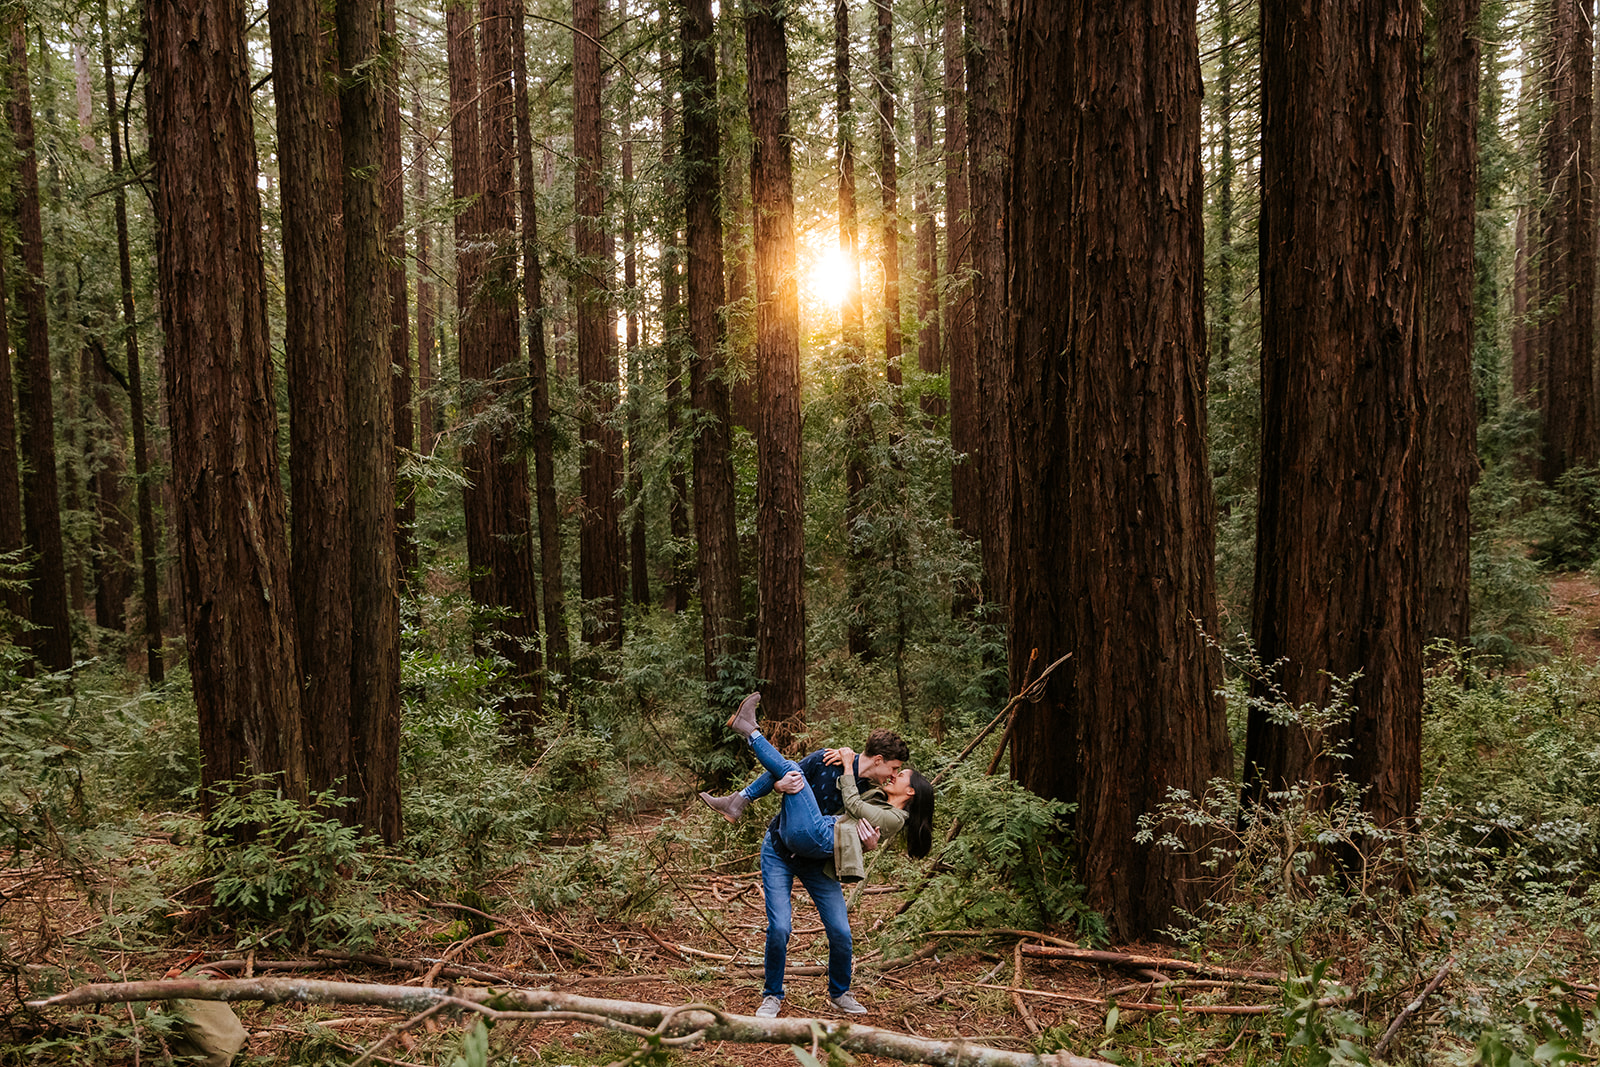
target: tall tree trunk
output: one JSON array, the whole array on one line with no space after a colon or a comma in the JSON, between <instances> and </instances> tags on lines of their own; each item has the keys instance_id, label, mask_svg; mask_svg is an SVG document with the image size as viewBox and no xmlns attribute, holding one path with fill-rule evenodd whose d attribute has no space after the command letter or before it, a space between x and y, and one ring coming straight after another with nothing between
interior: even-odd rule
<instances>
[{"instance_id":1,"label":"tall tree trunk","mask_svg":"<svg viewBox=\"0 0 1600 1067\"><path fill-rule=\"evenodd\" d=\"M732 420L723 344L723 254L718 77L710 0L683 0L682 16L683 165L688 263L687 290L691 401L696 415L692 448L696 566L702 605L704 670L707 683L716 683L720 671L731 671L741 624L739 550L735 520L735 482L731 456Z\"/></svg>"},{"instance_id":2,"label":"tall tree trunk","mask_svg":"<svg viewBox=\"0 0 1600 1067\"><path fill-rule=\"evenodd\" d=\"M896 134L896 86L893 55L893 0L873 0L877 18L877 63L876 67L878 162L883 212L880 239L880 252L884 282L882 308L887 382L893 387L895 417L900 415L903 402L899 389L903 379L901 363L903 342L900 301L900 263Z\"/></svg>"},{"instance_id":3,"label":"tall tree trunk","mask_svg":"<svg viewBox=\"0 0 1600 1067\"><path fill-rule=\"evenodd\" d=\"M1511 335L1510 340L1512 360L1511 371L1512 395L1534 405L1538 403L1534 390L1534 358L1532 352L1536 330L1529 321L1530 307L1530 262L1532 258L1529 239L1529 220L1534 210L1526 204L1517 208L1514 234Z\"/></svg>"},{"instance_id":4,"label":"tall tree trunk","mask_svg":"<svg viewBox=\"0 0 1600 1067\"><path fill-rule=\"evenodd\" d=\"M676 176L676 142L680 136L674 102L675 82L670 34L662 33L659 65L662 85L661 157L664 182L660 234L662 348L666 374L665 413L671 463L668 517L672 548L670 552L671 579L664 604L673 613L682 612L688 603L693 564L689 557L688 470L682 456L683 360L686 348L686 311L681 300L681 252L679 226L684 210L683 195ZM661 17L663 27L670 25L676 5L670 0L662 0Z\"/></svg>"},{"instance_id":5,"label":"tall tree trunk","mask_svg":"<svg viewBox=\"0 0 1600 1067\"><path fill-rule=\"evenodd\" d=\"M951 446L957 457L952 470L952 519L957 530L973 540L981 539L984 522L980 399L977 392L974 344L974 309L971 279L971 228L968 161L965 41L961 0L946 0L943 26L944 82L943 87L946 244L946 276L944 336L949 377Z\"/></svg>"},{"instance_id":6,"label":"tall tree trunk","mask_svg":"<svg viewBox=\"0 0 1600 1067\"><path fill-rule=\"evenodd\" d=\"M1004 198L1006 189L1008 52L1003 0L966 0L968 43L966 54L967 65L972 287L974 312L974 380L977 388L978 472L981 493L982 549L987 597L997 605L1009 604L1009 527L1012 449L1008 377L998 359L1006 332L1006 248L1004 238Z\"/></svg>"},{"instance_id":7,"label":"tall tree trunk","mask_svg":"<svg viewBox=\"0 0 1600 1067\"><path fill-rule=\"evenodd\" d=\"M620 436L610 421L617 402L617 366L612 356L614 335L607 291L610 274L602 213L604 209L601 119L600 0L574 0L574 129L577 274L574 295L577 306L579 379L583 396L580 405L581 471L580 570L582 596L595 613L587 637L596 645L621 646L621 533L617 494L621 478Z\"/></svg>"},{"instance_id":8,"label":"tall tree trunk","mask_svg":"<svg viewBox=\"0 0 1600 1067\"><path fill-rule=\"evenodd\" d=\"M847 546L847 648L852 655L868 659L872 652L872 621L869 615L868 577L872 566L863 531L867 528L867 502L871 486L874 431L872 416L872 382L866 366L864 313L861 283L859 225L854 156L855 123L850 68L850 14L848 0L834 0L834 63L837 125L839 245L845 277L840 309L842 343L847 364L844 369L844 396L847 414L845 535Z\"/></svg>"},{"instance_id":9,"label":"tall tree trunk","mask_svg":"<svg viewBox=\"0 0 1600 1067\"><path fill-rule=\"evenodd\" d=\"M743 57L741 27L737 18L722 18L719 47L723 77L718 81L722 135L724 232L727 308L724 324L731 365L730 403L734 422L755 435L760 421L755 368L755 313L751 279L754 255L748 184L749 175L748 140L744 135L748 125L748 91L741 97L737 89L742 82L739 62Z\"/></svg>"},{"instance_id":10,"label":"tall tree trunk","mask_svg":"<svg viewBox=\"0 0 1600 1067\"><path fill-rule=\"evenodd\" d=\"M542 272L538 256L537 203L533 167L531 127L528 103L523 9L513 4L514 109L517 132L524 304L528 319L528 350L534 458L534 479L538 514L541 592L546 634L546 662L550 670L565 676L569 669L570 654L565 615L560 518L554 484L554 438L549 401L549 368L544 333L546 310L542 289Z\"/></svg>"},{"instance_id":11,"label":"tall tree trunk","mask_svg":"<svg viewBox=\"0 0 1600 1067\"><path fill-rule=\"evenodd\" d=\"M480 0L482 155L484 180L484 240L493 246L480 304L491 396L510 409L513 423L522 423L523 406L512 394L520 364L516 270L517 261L514 179L516 160L513 53L514 0ZM484 477L495 483L491 541L501 619L497 626L505 636L499 647L501 655L514 665L518 682L512 705L525 728L542 711L544 678L538 626L539 583L533 568L533 534L527 456L515 429L497 418Z\"/></svg>"},{"instance_id":12,"label":"tall tree trunk","mask_svg":"<svg viewBox=\"0 0 1600 1067\"><path fill-rule=\"evenodd\" d=\"M626 303L626 348L628 392L626 417L627 431L627 476L630 513L629 548L629 577L633 604L643 607L650 604L643 475L642 407L644 389L639 355L640 335L639 299L636 242L635 194L632 149L633 124L630 106L625 108L621 150L621 166L625 200L623 228L624 264L624 288Z\"/></svg>"},{"instance_id":13,"label":"tall tree trunk","mask_svg":"<svg viewBox=\"0 0 1600 1067\"><path fill-rule=\"evenodd\" d=\"M1470 539L1469 498L1476 475L1476 407L1473 370L1478 162L1480 0L1442 0L1436 10L1436 30L1429 97L1431 155L1428 179L1427 301L1422 386L1426 399L1421 428L1422 468L1420 518L1423 639L1446 638L1464 645L1469 636Z\"/></svg>"},{"instance_id":14,"label":"tall tree trunk","mask_svg":"<svg viewBox=\"0 0 1600 1067\"><path fill-rule=\"evenodd\" d=\"M438 384L434 367L437 295L433 272L433 227L424 214L431 194L429 159L433 133L425 116L420 84L412 96L412 113L414 126L413 163L415 178L415 202L420 210L416 225L416 280L417 419L421 455L433 456L439 432L438 413L433 392ZM416 32L416 21L413 15L410 20L413 36Z\"/></svg>"},{"instance_id":15,"label":"tall tree trunk","mask_svg":"<svg viewBox=\"0 0 1600 1067\"><path fill-rule=\"evenodd\" d=\"M916 159L914 190L915 231L917 252L918 353L919 370L925 375L937 375L943 372L939 310L938 233L931 194L934 152L933 141L931 58L923 22L919 16L916 26L916 58L918 71L913 113ZM924 417L930 421L945 414L943 399L932 392L924 392L920 401Z\"/></svg>"},{"instance_id":16,"label":"tall tree trunk","mask_svg":"<svg viewBox=\"0 0 1600 1067\"><path fill-rule=\"evenodd\" d=\"M157 563L158 551L150 477L143 379L134 293L125 193L120 177L123 169L122 143L110 41L110 28L106 0L100 0L100 18L111 162L115 187L113 203L117 238L122 321L134 458L141 565L141 599L147 658L147 677L151 687L164 683L163 644ZM3 327L4 311L0 307L0 327ZM4 352L6 345L0 342L0 352ZM5 290L0 278L0 294Z\"/></svg>"},{"instance_id":17,"label":"tall tree trunk","mask_svg":"<svg viewBox=\"0 0 1600 1067\"><path fill-rule=\"evenodd\" d=\"M345 0L336 6L341 88L340 107L345 279L360 279L362 284L346 285L346 403L349 434L350 580L352 639L350 706L351 782L347 788L357 798L356 815L365 827L392 845L401 835L398 771L400 725L398 580L396 563L394 422L388 286L376 283L389 280L381 189L384 161L384 98L387 79L380 49L384 17L381 0Z\"/></svg>"},{"instance_id":18,"label":"tall tree trunk","mask_svg":"<svg viewBox=\"0 0 1600 1067\"><path fill-rule=\"evenodd\" d=\"M126 602L131 592L132 524L125 492L126 466L123 444L126 436L120 409L116 404L103 340L95 335L83 347L88 364L83 381L93 386L93 400L97 417L92 429L96 462L93 473L98 543L94 558L96 622L101 627L118 631L126 630Z\"/></svg>"},{"instance_id":19,"label":"tall tree trunk","mask_svg":"<svg viewBox=\"0 0 1600 1067\"><path fill-rule=\"evenodd\" d=\"M13 304L21 314L21 330L13 334L18 343L16 385L22 461L23 529L29 552L28 595L33 630L28 637L35 658L49 670L68 670L73 660L67 577L57 479L55 423L44 273L42 227L24 16L20 8L12 13L9 27L10 97L7 103L15 155L14 213L21 256L21 270L14 273Z\"/></svg>"},{"instance_id":20,"label":"tall tree trunk","mask_svg":"<svg viewBox=\"0 0 1600 1067\"><path fill-rule=\"evenodd\" d=\"M285 364L289 396L291 584L301 670L310 785L316 791L353 788L350 735L353 620L352 616L348 420L346 404L345 278L339 102L333 81L337 60L332 30L319 0L272 0L267 11L274 63L285 295Z\"/></svg>"},{"instance_id":21,"label":"tall tree trunk","mask_svg":"<svg viewBox=\"0 0 1600 1067\"><path fill-rule=\"evenodd\" d=\"M23 533L15 391L7 312L6 255L0 252L0 555L16 554L14 560L6 560L5 576L9 579L21 576L11 570L11 562L22 563L26 545ZM0 633L17 647L26 647L25 624L29 617L28 599L24 589L13 585L8 581L0 589L0 607L10 617L0 618Z\"/></svg>"},{"instance_id":22,"label":"tall tree trunk","mask_svg":"<svg viewBox=\"0 0 1600 1067\"><path fill-rule=\"evenodd\" d=\"M798 297L785 16L782 0L745 0L745 24L750 123L752 135L751 178L757 314L757 376L761 426L757 434L759 574L758 676L765 681L763 707L769 720L782 724L798 716L805 707L804 521L801 458Z\"/></svg>"},{"instance_id":23,"label":"tall tree trunk","mask_svg":"<svg viewBox=\"0 0 1600 1067\"><path fill-rule=\"evenodd\" d=\"M1551 483L1572 466L1592 464L1600 447L1600 426L1597 422L1594 376L1595 223L1592 164L1593 44L1594 0L1551 0L1546 83L1549 116L1542 153L1543 179L1548 190L1541 213L1542 243L1539 290L1543 322L1540 334L1543 362L1544 431L1543 478Z\"/></svg>"},{"instance_id":24,"label":"tall tree trunk","mask_svg":"<svg viewBox=\"0 0 1600 1067\"><path fill-rule=\"evenodd\" d=\"M1329 16L1316 0L1291 0L1261 7L1263 111L1260 293L1262 313L1262 441L1253 630L1262 662L1284 662L1275 680L1294 707L1328 705L1334 680L1361 674L1349 694L1348 758L1338 769L1367 790L1362 801L1381 825L1394 825L1414 814L1419 797L1422 688L1418 558L1419 430L1422 184L1420 79L1421 17L1418 0L1389 0ZM1323 736L1270 721L1265 708L1250 709L1244 781L1253 798L1309 778L1330 781L1332 761L1318 758Z\"/></svg>"},{"instance_id":25,"label":"tall tree trunk","mask_svg":"<svg viewBox=\"0 0 1600 1067\"><path fill-rule=\"evenodd\" d=\"M1217 115L1219 130L1218 161L1214 181L1217 188L1217 224L1219 249L1215 287L1216 294L1211 333L1215 375L1212 382L1212 390L1219 395L1226 393L1229 387L1228 377L1231 363L1234 302L1233 250L1235 215L1233 191L1236 171L1233 142L1235 69L1235 51L1232 0L1215 0L1218 38Z\"/></svg>"},{"instance_id":26,"label":"tall tree trunk","mask_svg":"<svg viewBox=\"0 0 1600 1067\"><path fill-rule=\"evenodd\" d=\"M1138 820L1177 788L1197 794L1231 770L1219 653L1206 642L1216 625L1211 491L1207 458L1199 57L1194 0L1021 0L1012 7L1009 36L1017 42L1012 105L1014 146L1007 231L1013 325L1010 341L1018 463L1014 491L1011 674L1019 688L1036 649L1041 662L1073 655L1052 677L1042 702L1022 705L1014 725L1013 775L1033 792L1077 804L1077 837L1088 898L1121 941L1154 936L1203 902L1204 871L1198 850L1135 844Z\"/></svg>"},{"instance_id":27,"label":"tall tree trunk","mask_svg":"<svg viewBox=\"0 0 1600 1067\"><path fill-rule=\"evenodd\" d=\"M392 402L396 479L402 457L415 450L417 442L410 349L410 321L404 221L404 177L402 157L399 50L395 47L383 66L383 89L384 142L382 188L382 227L388 264L389 302L389 346L392 369ZM414 533L416 517L414 485L398 485L395 507L395 565L397 580L404 585L418 564ZM390 42L396 39L396 19L392 0L383 7L383 33Z\"/></svg>"},{"instance_id":28,"label":"tall tree trunk","mask_svg":"<svg viewBox=\"0 0 1600 1067\"><path fill-rule=\"evenodd\" d=\"M242 32L246 13L236 0L153 0L145 6L149 38L149 94L162 323L167 345L165 364L171 418L172 472L190 668L200 728L203 802L208 811L219 783L245 775L274 775L289 798L305 798L307 775L282 493L279 480L272 361L266 326L256 162Z\"/></svg>"}]
</instances>

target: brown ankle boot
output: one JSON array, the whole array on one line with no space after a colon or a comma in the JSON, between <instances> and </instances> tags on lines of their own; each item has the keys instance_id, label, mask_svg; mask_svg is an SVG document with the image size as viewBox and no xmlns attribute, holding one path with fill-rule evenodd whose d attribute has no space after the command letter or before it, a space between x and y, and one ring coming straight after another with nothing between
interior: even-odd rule
<instances>
[{"instance_id":1,"label":"brown ankle boot","mask_svg":"<svg viewBox=\"0 0 1600 1067\"><path fill-rule=\"evenodd\" d=\"M736 733L747 740L757 729L756 709L760 702L761 696L759 691L748 695L741 703L736 711L727 721L727 726Z\"/></svg>"},{"instance_id":2,"label":"brown ankle boot","mask_svg":"<svg viewBox=\"0 0 1600 1067\"><path fill-rule=\"evenodd\" d=\"M707 792L701 792L698 797L708 806L720 814L731 823L736 822L749 802L749 798L742 792L719 797Z\"/></svg>"}]
</instances>

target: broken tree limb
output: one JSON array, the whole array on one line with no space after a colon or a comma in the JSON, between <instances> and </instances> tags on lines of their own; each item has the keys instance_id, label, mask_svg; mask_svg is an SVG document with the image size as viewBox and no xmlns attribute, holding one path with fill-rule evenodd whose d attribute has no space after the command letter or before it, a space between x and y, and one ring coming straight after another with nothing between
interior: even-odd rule
<instances>
[{"instance_id":1,"label":"broken tree limb","mask_svg":"<svg viewBox=\"0 0 1600 1067\"><path fill-rule=\"evenodd\" d=\"M1023 955L1041 958L1055 958L1136 968L1156 968L1232 978L1254 979L1283 982L1285 976L1269 972L1237 969L1182 960L1100 950L1041 945L1022 944Z\"/></svg>"},{"instance_id":2,"label":"broken tree limb","mask_svg":"<svg viewBox=\"0 0 1600 1067\"><path fill-rule=\"evenodd\" d=\"M1196 1005L1180 1002L1114 1002L1119 1010L1243 1016L1269 1015L1283 1011L1282 1005ZM1097 1006L1107 1010L1114 1005L1106 998L1062 993L986 983L971 983L979 987L1008 991L1014 996L1023 995ZM1317 1006L1322 1008L1338 1006L1347 1003L1354 998L1354 994L1334 997L1325 997L1316 1001Z\"/></svg>"},{"instance_id":3,"label":"broken tree limb","mask_svg":"<svg viewBox=\"0 0 1600 1067\"><path fill-rule=\"evenodd\" d=\"M455 990L321 981L293 977L223 980L147 981L90 985L27 1004L32 1010L179 998L235 1002L349 1004L393 1008L420 1014L443 1004L499 1017L537 1020L582 1016L633 1034L645 1029L663 1043L688 1039L742 1043L810 1045L817 1035L830 1047L935 1067L1110 1067L1104 1061L1060 1051L1043 1055L1005 1050L961 1040L926 1039L844 1021L795 1018L764 1019L735 1015L704 1005L673 1006L585 997L548 990L461 988Z\"/></svg>"},{"instance_id":4,"label":"broken tree limb","mask_svg":"<svg viewBox=\"0 0 1600 1067\"><path fill-rule=\"evenodd\" d=\"M1387 1028L1373 1049L1374 1056L1382 1057L1395 1036L1406 1021L1422 1007L1427 998L1441 986L1454 963L1453 957L1443 964L1417 997L1405 1006Z\"/></svg>"},{"instance_id":5,"label":"broken tree limb","mask_svg":"<svg viewBox=\"0 0 1600 1067\"><path fill-rule=\"evenodd\" d=\"M983 937L997 937L1010 936L1019 938L1024 941L1031 940L1069 948L1080 948L1077 942L1037 932L1011 928L984 928L969 930L933 930L927 932L927 936L936 938L941 937L972 938Z\"/></svg>"},{"instance_id":6,"label":"broken tree limb","mask_svg":"<svg viewBox=\"0 0 1600 1067\"><path fill-rule=\"evenodd\" d=\"M1011 994L1013 1004L1031 1035L1037 1035L1041 1029L1018 989L1012 989ZM1024 967L1020 941L1015 946L1014 958L1013 981L1016 987L1022 987L1024 975Z\"/></svg>"}]
</instances>

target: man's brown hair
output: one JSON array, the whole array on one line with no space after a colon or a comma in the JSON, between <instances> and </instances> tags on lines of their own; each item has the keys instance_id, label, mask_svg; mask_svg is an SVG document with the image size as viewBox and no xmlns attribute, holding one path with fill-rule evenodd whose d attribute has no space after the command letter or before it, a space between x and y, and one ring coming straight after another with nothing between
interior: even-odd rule
<instances>
[{"instance_id":1,"label":"man's brown hair","mask_svg":"<svg viewBox=\"0 0 1600 1067\"><path fill-rule=\"evenodd\" d=\"M879 728L871 731L866 741L863 754L870 757L877 756L891 761L898 760L903 762L909 759L909 750L905 741L897 734L887 729Z\"/></svg>"}]
</instances>

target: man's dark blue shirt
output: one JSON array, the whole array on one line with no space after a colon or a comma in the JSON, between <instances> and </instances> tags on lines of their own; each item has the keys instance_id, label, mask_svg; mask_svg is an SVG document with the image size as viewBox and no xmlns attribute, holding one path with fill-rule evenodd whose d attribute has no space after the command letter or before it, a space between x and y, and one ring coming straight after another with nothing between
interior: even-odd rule
<instances>
[{"instance_id":1,"label":"man's dark blue shirt","mask_svg":"<svg viewBox=\"0 0 1600 1067\"><path fill-rule=\"evenodd\" d=\"M799 760L798 765L815 795L820 813L824 815L839 815L842 811L842 793L839 783L845 768L825 762L826 750L819 749ZM784 843L779 828L782 812L782 807L768 825L775 850L788 861L797 859ZM862 778L857 774L858 791L863 792L875 786L870 780ZM858 753L853 771L859 767L860 757Z\"/></svg>"}]
</instances>

